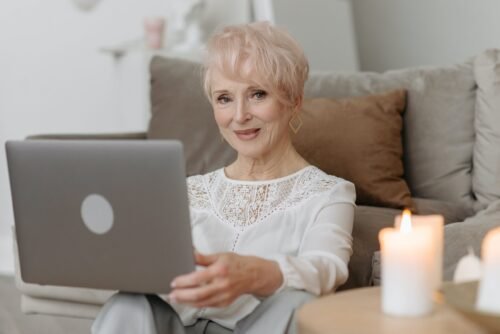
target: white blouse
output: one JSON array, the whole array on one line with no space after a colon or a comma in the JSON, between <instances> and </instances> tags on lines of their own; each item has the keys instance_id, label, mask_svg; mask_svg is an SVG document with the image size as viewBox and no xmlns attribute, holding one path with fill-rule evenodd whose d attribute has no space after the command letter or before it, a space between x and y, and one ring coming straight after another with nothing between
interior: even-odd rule
<instances>
[{"instance_id":1,"label":"white blouse","mask_svg":"<svg viewBox=\"0 0 500 334\"><path fill-rule=\"evenodd\" d=\"M279 291L287 287L305 290L317 295L330 292L346 281L348 274L347 264L352 253L352 228L354 211L355 193L353 184L340 178L328 175L314 166L308 166L297 172L288 176L276 179L263 181L240 181L226 178L223 168L207 174L189 177L187 181L190 204L193 240L195 248L202 253L233 252L244 255L252 255L276 261L282 271L284 282ZM171 305L176 309L185 325L191 325L198 318L210 319L232 330L238 321L253 311L260 301L252 295L243 295L228 307L222 308L205 308L201 309L179 304Z\"/></svg>"}]
</instances>

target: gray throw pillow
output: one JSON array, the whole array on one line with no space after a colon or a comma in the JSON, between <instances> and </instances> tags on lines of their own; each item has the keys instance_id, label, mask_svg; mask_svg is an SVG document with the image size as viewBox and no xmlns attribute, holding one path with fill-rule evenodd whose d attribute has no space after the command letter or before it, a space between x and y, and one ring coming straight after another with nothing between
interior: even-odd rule
<instances>
[{"instance_id":1,"label":"gray throw pillow","mask_svg":"<svg viewBox=\"0 0 500 334\"><path fill-rule=\"evenodd\" d=\"M485 207L490 203L494 201L500 200L500 90L500 50L496 49L491 49L484 52L475 58L474 65L474 72L478 87L476 109L475 127L476 133L476 139L473 158L474 168L472 172L473 190L481 206Z\"/></svg>"},{"instance_id":2,"label":"gray throw pillow","mask_svg":"<svg viewBox=\"0 0 500 334\"><path fill-rule=\"evenodd\" d=\"M152 60L150 66L151 88L151 107L152 115L147 133L148 139L176 139L183 142L186 162L186 170L188 175L203 174L229 164L235 159L235 152L222 138L215 122L211 106L203 92L202 81L202 72L200 64L186 60L155 56Z\"/></svg>"}]
</instances>

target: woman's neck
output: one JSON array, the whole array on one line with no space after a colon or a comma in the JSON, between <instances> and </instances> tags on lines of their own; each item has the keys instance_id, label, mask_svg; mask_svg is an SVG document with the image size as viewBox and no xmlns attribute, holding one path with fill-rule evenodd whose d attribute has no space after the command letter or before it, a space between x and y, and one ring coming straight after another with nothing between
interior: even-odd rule
<instances>
[{"instance_id":1,"label":"woman's neck","mask_svg":"<svg viewBox=\"0 0 500 334\"><path fill-rule=\"evenodd\" d=\"M294 147L290 144L285 147L279 154L274 154L256 159L239 155L234 163L225 168L225 173L229 178L239 180L270 180L286 176L298 171L309 165L296 151Z\"/></svg>"}]
</instances>

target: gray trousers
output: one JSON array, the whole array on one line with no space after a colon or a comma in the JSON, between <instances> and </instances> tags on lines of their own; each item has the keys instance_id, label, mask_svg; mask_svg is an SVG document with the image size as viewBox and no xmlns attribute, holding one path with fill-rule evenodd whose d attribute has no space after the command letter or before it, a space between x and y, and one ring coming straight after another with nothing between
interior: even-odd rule
<instances>
[{"instance_id":1,"label":"gray trousers","mask_svg":"<svg viewBox=\"0 0 500 334\"><path fill-rule=\"evenodd\" d=\"M292 290L285 290L266 299L250 314L238 322L234 331L209 320L200 318L194 325L184 327L176 311L166 302L156 295L149 295L122 293L115 294L105 304L92 325L92 334L167 334L227 334L231 333L240 334L260 334L264 333L283 334L296 334L296 327L294 317L295 310L303 304L313 299L313 295L304 291Z\"/></svg>"}]
</instances>

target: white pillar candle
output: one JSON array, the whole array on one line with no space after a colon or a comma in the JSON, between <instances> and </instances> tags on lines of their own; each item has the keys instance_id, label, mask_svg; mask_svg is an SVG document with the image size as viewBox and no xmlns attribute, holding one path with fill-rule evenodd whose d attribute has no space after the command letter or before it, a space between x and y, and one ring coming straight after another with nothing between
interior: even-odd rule
<instances>
[{"instance_id":1,"label":"white pillar candle","mask_svg":"<svg viewBox=\"0 0 500 334\"><path fill-rule=\"evenodd\" d=\"M476 306L479 310L493 313L500 314L500 227L488 232L483 241L482 246L483 273L479 285L478 296Z\"/></svg>"},{"instance_id":2,"label":"white pillar candle","mask_svg":"<svg viewBox=\"0 0 500 334\"><path fill-rule=\"evenodd\" d=\"M433 309L433 301L434 257L435 249L432 236L432 228L428 226L422 226L416 229L411 227L409 215L407 219L403 218L400 229L386 228L380 231L379 236L381 247L382 281L382 311L388 315L414 317L429 314Z\"/></svg>"},{"instance_id":3,"label":"white pillar candle","mask_svg":"<svg viewBox=\"0 0 500 334\"><path fill-rule=\"evenodd\" d=\"M411 215L411 223L414 229L418 229L422 226L427 226L431 228L431 236L434 249L434 253L432 257L433 290L438 290L441 286L443 273L443 260L444 228L444 218L440 215ZM395 227L398 228L401 221L401 216L397 216ZM404 210L409 214L410 214L409 210Z\"/></svg>"}]
</instances>

